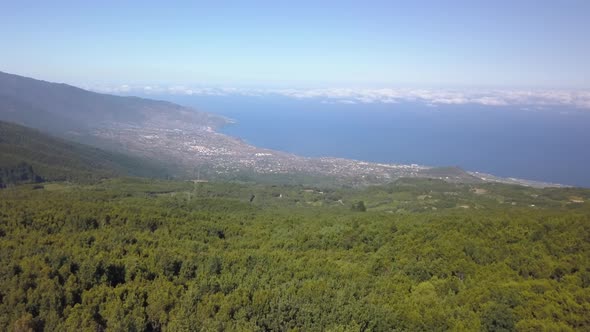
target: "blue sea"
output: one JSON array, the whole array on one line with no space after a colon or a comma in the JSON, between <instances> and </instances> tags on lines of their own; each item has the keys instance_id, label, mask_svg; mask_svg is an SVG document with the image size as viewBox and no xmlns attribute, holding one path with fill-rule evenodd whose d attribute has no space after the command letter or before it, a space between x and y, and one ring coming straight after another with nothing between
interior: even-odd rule
<instances>
[{"instance_id":1,"label":"blue sea","mask_svg":"<svg viewBox=\"0 0 590 332\"><path fill-rule=\"evenodd\" d=\"M253 145L290 152L304 156L329 156L388 163L412 163L434 166L458 166L466 170L484 172L505 177L513 177L572 185L590 187L590 111L571 108L536 109L525 106L442 105L434 107L422 103L376 104L326 104L317 99L301 99L271 96L258 97L244 96L157 96L182 104L235 119L237 123L221 129L224 133L238 137Z\"/></svg>"}]
</instances>

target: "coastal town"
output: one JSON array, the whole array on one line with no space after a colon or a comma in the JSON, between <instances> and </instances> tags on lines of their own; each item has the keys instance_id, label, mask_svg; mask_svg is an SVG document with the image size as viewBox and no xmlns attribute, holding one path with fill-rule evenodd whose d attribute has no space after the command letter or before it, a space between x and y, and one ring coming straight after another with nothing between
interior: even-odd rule
<instances>
[{"instance_id":1,"label":"coastal town","mask_svg":"<svg viewBox=\"0 0 590 332\"><path fill-rule=\"evenodd\" d=\"M347 159L330 157L314 158L303 157L288 153L261 148L250 145L240 139L216 132L211 126L182 128L142 127L126 125L98 128L92 133L97 137L106 141L119 142L120 148L140 156L172 161L189 170L203 168L220 175L235 173L241 171L248 171L260 174L302 174L354 179L365 179L369 182L381 182L402 177L416 177L429 168L414 164L410 165L374 163Z\"/></svg>"},{"instance_id":2,"label":"coastal town","mask_svg":"<svg viewBox=\"0 0 590 332\"><path fill-rule=\"evenodd\" d=\"M331 157L311 158L258 147L248 144L241 139L220 133L216 129L222 122L218 119L214 119L215 125L205 122L179 122L157 121L153 118L141 126L119 123L93 129L92 135L105 142L116 143L120 150L153 160L166 161L184 172L185 177L203 178L230 177L235 174L246 173L258 175L291 175L320 176L352 184L376 184L389 182L399 178L408 177L431 178L444 180L448 182L476 183L487 182L500 182L539 187L557 185L517 179L507 179L477 172L467 172L455 167L432 168L428 166L413 164L386 164Z\"/></svg>"}]
</instances>

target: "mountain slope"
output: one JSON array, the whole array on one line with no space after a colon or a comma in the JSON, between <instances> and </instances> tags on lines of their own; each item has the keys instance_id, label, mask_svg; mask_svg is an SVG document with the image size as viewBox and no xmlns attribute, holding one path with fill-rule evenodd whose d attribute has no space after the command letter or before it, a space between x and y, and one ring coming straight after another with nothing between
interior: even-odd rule
<instances>
[{"instance_id":1,"label":"mountain slope","mask_svg":"<svg viewBox=\"0 0 590 332\"><path fill-rule=\"evenodd\" d=\"M0 121L0 175L0 183L6 184L24 182L37 182L42 179L47 180L67 180L86 181L99 178L125 175L148 176L159 176L165 174L161 168L150 162L120 154L108 152L89 146L60 139L20 125Z\"/></svg>"},{"instance_id":2,"label":"mountain slope","mask_svg":"<svg viewBox=\"0 0 590 332\"><path fill-rule=\"evenodd\" d=\"M57 131L111 126L115 124L123 124L142 125L148 122L157 122L161 124L182 126L188 124L196 126L215 127L223 124L226 120L221 117L197 111L172 103L134 97L124 97L97 93L85 90L65 84L52 83L11 74L0 72L0 120L11 121L39 129Z\"/></svg>"}]
</instances>

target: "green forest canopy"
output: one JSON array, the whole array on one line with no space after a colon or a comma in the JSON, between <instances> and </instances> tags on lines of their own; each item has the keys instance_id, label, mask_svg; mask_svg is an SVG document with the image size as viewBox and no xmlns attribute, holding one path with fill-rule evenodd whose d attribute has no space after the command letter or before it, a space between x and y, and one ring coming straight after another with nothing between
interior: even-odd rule
<instances>
[{"instance_id":1,"label":"green forest canopy","mask_svg":"<svg viewBox=\"0 0 590 332\"><path fill-rule=\"evenodd\" d=\"M0 189L0 330L101 331L277 330L282 331L441 331L445 330L522 331L563 331L586 330L590 327L590 191L581 189L539 189L493 184L461 185L429 180L400 180L390 185L357 189L326 189L287 185L178 182L136 179L111 179L88 185L48 183L34 191L32 184Z\"/></svg>"}]
</instances>

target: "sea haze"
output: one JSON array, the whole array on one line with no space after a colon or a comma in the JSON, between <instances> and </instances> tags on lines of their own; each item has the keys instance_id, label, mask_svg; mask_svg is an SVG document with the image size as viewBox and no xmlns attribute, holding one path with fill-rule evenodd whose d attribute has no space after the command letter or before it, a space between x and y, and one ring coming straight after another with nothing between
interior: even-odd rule
<instances>
[{"instance_id":1,"label":"sea haze","mask_svg":"<svg viewBox=\"0 0 590 332\"><path fill-rule=\"evenodd\" d=\"M222 129L224 133L238 137L254 145L312 157L329 156L388 163L413 163L434 166L458 166L466 170L485 172L504 177L514 177L572 185L590 187L590 127L590 111L570 108L551 108L541 109L524 106L442 105L435 106L419 103L329 104L317 99L300 99L272 96L159 96L157 97L233 118L238 122Z\"/></svg>"}]
</instances>

